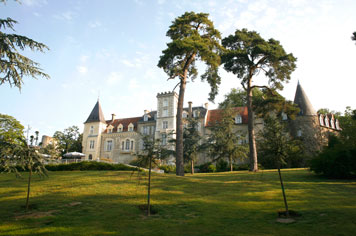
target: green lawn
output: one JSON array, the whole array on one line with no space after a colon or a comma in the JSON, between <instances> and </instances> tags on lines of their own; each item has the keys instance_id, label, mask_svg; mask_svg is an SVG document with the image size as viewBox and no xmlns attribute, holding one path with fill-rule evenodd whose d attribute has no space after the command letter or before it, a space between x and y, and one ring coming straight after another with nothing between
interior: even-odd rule
<instances>
[{"instance_id":1,"label":"green lawn","mask_svg":"<svg viewBox=\"0 0 356 236\"><path fill-rule=\"evenodd\" d=\"M277 171L261 171L257 173L246 172L199 174L180 177L166 174L162 175L156 174L153 177L152 201L159 213L148 218L136 206L146 203L146 176L144 172L139 179L136 173L131 176L131 172L99 171L67 172L49 172L49 178L42 179L36 176L33 182L30 202L39 208L30 212L33 215L26 215L21 207L25 203L26 179L16 179L13 174L0 174L0 235L164 235L321 235L356 235L356 180L331 180L318 177L306 170L283 170L286 192L290 209L295 210L302 214L295 223L283 224L276 222L277 211L284 208Z\"/></svg>"}]
</instances>

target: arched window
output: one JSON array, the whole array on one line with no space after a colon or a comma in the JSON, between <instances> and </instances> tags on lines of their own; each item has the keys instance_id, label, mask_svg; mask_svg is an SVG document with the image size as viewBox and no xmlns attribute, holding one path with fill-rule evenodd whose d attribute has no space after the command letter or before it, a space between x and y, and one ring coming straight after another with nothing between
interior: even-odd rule
<instances>
[{"instance_id":1,"label":"arched window","mask_svg":"<svg viewBox=\"0 0 356 236\"><path fill-rule=\"evenodd\" d=\"M183 111L182 117L185 118L189 117L188 116L188 113L185 111Z\"/></svg>"},{"instance_id":2,"label":"arched window","mask_svg":"<svg viewBox=\"0 0 356 236\"><path fill-rule=\"evenodd\" d=\"M92 154L89 155L89 160L92 160Z\"/></svg>"},{"instance_id":3,"label":"arched window","mask_svg":"<svg viewBox=\"0 0 356 236\"><path fill-rule=\"evenodd\" d=\"M126 144L125 148L126 150L130 150L130 140L128 139L126 139Z\"/></svg>"},{"instance_id":4,"label":"arched window","mask_svg":"<svg viewBox=\"0 0 356 236\"><path fill-rule=\"evenodd\" d=\"M242 123L242 119L241 115L237 115L235 118L235 124L241 124Z\"/></svg>"},{"instance_id":5,"label":"arched window","mask_svg":"<svg viewBox=\"0 0 356 236\"><path fill-rule=\"evenodd\" d=\"M337 130L340 130L339 122L338 119L336 119L335 124Z\"/></svg>"},{"instance_id":6,"label":"arched window","mask_svg":"<svg viewBox=\"0 0 356 236\"><path fill-rule=\"evenodd\" d=\"M330 124L331 128L335 129L335 125L333 117L330 121Z\"/></svg>"},{"instance_id":7,"label":"arched window","mask_svg":"<svg viewBox=\"0 0 356 236\"><path fill-rule=\"evenodd\" d=\"M134 148L134 141L131 141L131 150L135 149Z\"/></svg>"},{"instance_id":8,"label":"arched window","mask_svg":"<svg viewBox=\"0 0 356 236\"><path fill-rule=\"evenodd\" d=\"M122 140L122 145L121 149L124 150L125 146L125 142L123 141Z\"/></svg>"}]
</instances>

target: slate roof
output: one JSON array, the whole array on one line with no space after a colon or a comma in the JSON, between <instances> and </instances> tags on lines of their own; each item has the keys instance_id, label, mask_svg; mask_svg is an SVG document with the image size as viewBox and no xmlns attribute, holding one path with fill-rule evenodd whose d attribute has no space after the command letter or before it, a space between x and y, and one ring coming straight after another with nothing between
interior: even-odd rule
<instances>
[{"instance_id":1,"label":"slate roof","mask_svg":"<svg viewBox=\"0 0 356 236\"><path fill-rule=\"evenodd\" d=\"M102 121L100 122L106 123L101 107L101 104L100 106L99 100L98 100L93 109L88 118L84 124L86 123L93 122L97 122Z\"/></svg>"},{"instance_id":2,"label":"slate roof","mask_svg":"<svg viewBox=\"0 0 356 236\"><path fill-rule=\"evenodd\" d=\"M118 127L121 123L123 127L123 132L128 131L128 127L131 122L134 126L134 131L138 130L137 129L137 122L143 117L130 117L132 118L127 118L115 119L114 121L110 120L106 121L107 125L107 126L112 125L113 127L113 132L117 132ZM107 131L108 130L105 130L105 134Z\"/></svg>"},{"instance_id":3,"label":"slate roof","mask_svg":"<svg viewBox=\"0 0 356 236\"><path fill-rule=\"evenodd\" d=\"M214 126L217 123L221 121L224 109L217 109L213 110L209 110L208 113L206 122L205 126L208 127ZM247 124L248 122L248 111L247 107L234 107L236 108L231 108L233 109L238 113L236 114L240 114L242 118L242 124Z\"/></svg>"},{"instance_id":4,"label":"slate roof","mask_svg":"<svg viewBox=\"0 0 356 236\"><path fill-rule=\"evenodd\" d=\"M307 96L305 92L301 86L299 82L298 83L294 99L294 103L297 104L300 109L299 115L313 116L317 114Z\"/></svg>"}]
</instances>

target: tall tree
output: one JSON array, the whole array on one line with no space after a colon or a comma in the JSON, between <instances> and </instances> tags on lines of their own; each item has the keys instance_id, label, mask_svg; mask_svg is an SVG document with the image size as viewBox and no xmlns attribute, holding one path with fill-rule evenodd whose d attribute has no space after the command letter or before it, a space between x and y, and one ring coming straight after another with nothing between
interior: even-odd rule
<instances>
[{"instance_id":1,"label":"tall tree","mask_svg":"<svg viewBox=\"0 0 356 236\"><path fill-rule=\"evenodd\" d=\"M198 76L198 70L195 62L199 60L205 63L207 67L206 71L201 77L202 80L207 80L211 87L210 96L211 102L215 97L221 80L218 74L218 68L220 64L220 53L222 49L220 42L221 37L219 31L214 28L213 22L208 19L208 14L202 13L187 12L175 19L167 32L167 36L171 38L171 42L167 43L167 49L163 50L157 67L162 68L168 75L170 79L178 78L179 92L176 121L176 174L180 176L184 176L183 152L183 126L182 119L184 96L187 81L190 77L192 81Z\"/></svg>"},{"instance_id":2,"label":"tall tree","mask_svg":"<svg viewBox=\"0 0 356 236\"><path fill-rule=\"evenodd\" d=\"M209 154L214 162L220 160L224 159L228 159L230 166L230 170L233 171L233 162L237 160L242 160L246 158L248 153L247 147L244 142L244 137L243 133L239 133L235 128L235 120L236 112L234 112L233 108L228 108L223 111L222 119L211 128L211 133L208 138L209 150Z\"/></svg>"},{"instance_id":3,"label":"tall tree","mask_svg":"<svg viewBox=\"0 0 356 236\"><path fill-rule=\"evenodd\" d=\"M189 117L187 120L187 127L184 128L183 138L183 142L184 146L183 151L184 161L186 162L190 162L191 166L191 173L194 174L194 164L197 158L198 154L202 149L203 146L200 143L202 139L198 129L199 127L198 122L199 122L197 118Z\"/></svg>"},{"instance_id":4,"label":"tall tree","mask_svg":"<svg viewBox=\"0 0 356 236\"><path fill-rule=\"evenodd\" d=\"M82 148L81 143L82 137L77 126L73 126L66 128L63 132L61 131L56 131L53 136L57 141L57 147L62 153L62 155L68 152L77 151L77 152L81 152L82 151L81 146Z\"/></svg>"},{"instance_id":5,"label":"tall tree","mask_svg":"<svg viewBox=\"0 0 356 236\"><path fill-rule=\"evenodd\" d=\"M236 30L234 34L223 39L222 44L227 49L222 56L222 62L226 71L234 73L241 80L241 84L247 94L248 120L248 126L249 144L251 168L252 171L258 171L258 164L254 126L254 113L252 105L253 99L252 91L254 88L279 89L283 89L282 82L290 80L290 76L296 67L296 58L291 54L287 54L278 41L273 39L265 40L255 31L248 31L247 29ZM253 79L262 71L268 79L268 85L257 85L253 83Z\"/></svg>"},{"instance_id":6,"label":"tall tree","mask_svg":"<svg viewBox=\"0 0 356 236\"><path fill-rule=\"evenodd\" d=\"M223 97L225 97L223 101L224 102L219 103L219 108L225 109L231 107L238 107L247 106L247 95L245 90L238 88L239 89L233 88L232 88L230 92ZM257 88L252 90L253 97L262 97L263 94L262 93L260 89Z\"/></svg>"},{"instance_id":7,"label":"tall tree","mask_svg":"<svg viewBox=\"0 0 356 236\"><path fill-rule=\"evenodd\" d=\"M33 51L38 51L43 52L50 49L44 44L37 42L27 37L16 34L10 34L3 32L8 28L15 32L14 25L18 22L14 20L9 17L5 19L0 19L0 85L6 83L7 83L11 86L15 86L21 90L23 83L23 77L29 76L37 79L40 76L48 79L50 76L43 72L38 63L20 54L18 50L24 50L28 48ZM6 3L6 0L1 0L0 2Z\"/></svg>"},{"instance_id":8,"label":"tall tree","mask_svg":"<svg viewBox=\"0 0 356 236\"><path fill-rule=\"evenodd\" d=\"M0 114L0 139L1 141L13 144L20 144L22 140L23 138L24 140L24 126L18 121L13 117L5 114Z\"/></svg>"}]
</instances>

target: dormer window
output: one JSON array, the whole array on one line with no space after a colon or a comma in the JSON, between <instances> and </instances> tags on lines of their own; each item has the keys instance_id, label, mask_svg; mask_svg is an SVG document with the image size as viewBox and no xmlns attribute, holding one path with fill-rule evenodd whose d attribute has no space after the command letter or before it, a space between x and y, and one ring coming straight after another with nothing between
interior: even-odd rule
<instances>
[{"instance_id":1,"label":"dormer window","mask_svg":"<svg viewBox=\"0 0 356 236\"><path fill-rule=\"evenodd\" d=\"M128 131L130 131L130 132L134 130L134 126L131 122L128 127Z\"/></svg>"},{"instance_id":2,"label":"dormer window","mask_svg":"<svg viewBox=\"0 0 356 236\"><path fill-rule=\"evenodd\" d=\"M281 114L283 122L284 121L288 120L288 117L286 113L282 112Z\"/></svg>"},{"instance_id":3,"label":"dormer window","mask_svg":"<svg viewBox=\"0 0 356 236\"><path fill-rule=\"evenodd\" d=\"M237 115L235 118L235 124L242 124L242 119L241 115Z\"/></svg>"},{"instance_id":4,"label":"dormer window","mask_svg":"<svg viewBox=\"0 0 356 236\"><path fill-rule=\"evenodd\" d=\"M188 116L188 113L185 111L183 111L182 117L185 118L189 117Z\"/></svg>"},{"instance_id":5,"label":"dormer window","mask_svg":"<svg viewBox=\"0 0 356 236\"><path fill-rule=\"evenodd\" d=\"M320 126L324 126L324 121L323 116L321 113L319 116Z\"/></svg>"},{"instance_id":6,"label":"dormer window","mask_svg":"<svg viewBox=\"0 0 356 236\"><path fill-rule=\"evenodd\" d=\"M124 125L120 124L117 129L117 132L122 132L123 130L123 126Z\"/></svg>"},{"instance_id":7,"label":"dormer window","mask_svg":"<svg viewBox=\"0 0 356 236\"><path fill-rule=\"evenodd\" d=\"M333 117L330 121L330 124L331 128L335 129L335 125Z\"/></svg>"},{"instance_id":8,"label":"dormer window","mask_svg":"<svg viewBox=\"0 0 356 236\"><path fill-rule=\"evenodd\" d=\"M200 111L196 110L194 111L193 112L193 117L195 118L199 116L199 112Z\"/></svg>"},{"instance_id":9,"label":"dormer window","mask_svg":"<svg viewBox=\"0 0 356 236\"><path fill-rule=\"evenodd\" d=\"M113 129L114 128L110 125L107 130L108 133L112 133Z\"/></svg>"},{"instance_id":10,"label":"dormer window","mask_svg":"<svg viewBox=\"0 0 356 236\"><path fill-rule=\"evenodd\" d=\"M340 130L339 122L338 119L336 119L335 124L337 130Z\"/></svg>"},{"instance_id":11,"label":"dormer window","mask_svg":"<svg viewBox=\"0 0 356 236\"><path fill-rule=\"evenodd\" d=\"M329 120L327 116L325 116L325 126L328 127L329 127Z\"/></svg>"}]
</instances>

